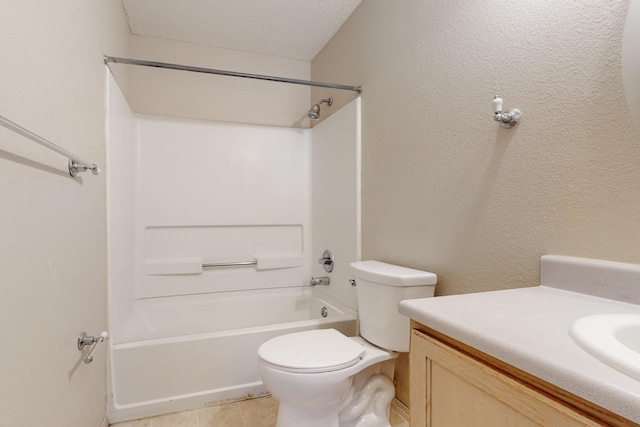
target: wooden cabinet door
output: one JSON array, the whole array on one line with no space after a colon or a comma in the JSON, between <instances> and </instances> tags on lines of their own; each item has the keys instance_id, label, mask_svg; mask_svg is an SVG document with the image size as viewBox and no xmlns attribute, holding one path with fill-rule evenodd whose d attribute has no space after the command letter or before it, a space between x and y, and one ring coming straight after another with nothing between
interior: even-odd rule
<instances>
[{"instance_id":1,"label":"wooden cabinet door","mask_svg":"<svg viewBox=\"0 0 640 427\"><path fill-rule=\"evenodd\" d=\"M586 426L604 426L572 408L545 395L530 386L507 375L418 331L413 329L411 351L411 427L510 427L557 426L561 427Z\"/></svg>"}]
</instances>

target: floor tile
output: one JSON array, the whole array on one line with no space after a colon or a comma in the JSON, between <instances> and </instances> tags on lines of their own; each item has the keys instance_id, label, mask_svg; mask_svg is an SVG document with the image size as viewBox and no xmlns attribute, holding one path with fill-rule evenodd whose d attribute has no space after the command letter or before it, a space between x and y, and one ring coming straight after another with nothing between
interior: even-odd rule
<instances>
[{"instance_id":1,"label":"floor tile","mask_svg":"<svg viewBox=\"0 0 640 427\"><path fill-rule=\"evenodd\" d=\"M278 401L271 397L262 398L249 400L237 403L241 412L245 427L275 427L278 407Z\"/></svg>"},{"instance_id":2,"label":"floor tile","mask_svg":"<svg viewBox=\"0 0 640 427\"><path fill-rule=\"evenodd\" d=\"M115 424L111 425L115 427L275 427L278 408L278 401L271 397L266 397L218 406L204 408L197 410L172 414ZM409 427L409 423L392 407L390 417L391 427Z\"/></svg>"},{"instance_id":3,"label":"floor tile","mask_svg":"<svg viewBox=\"0 0 640 427\"><path fill-rule=\"evenodd\" d=\"M404 419L401 415L392 409L390 414L390 418L389 420L391 427L409 427L409 425L408 421Z\"/></svg>"},{"instance_id":4,"label":"floor tile","mask_svg":"<svg viewBox=\"0 0 640 427\"><path fill-rule=\"evenodd\" d=\"M110 426L115 427L151 427L151 422L149 418L145 418L145 419L136 420L132 421L128 421L120 423L114 424L110 424Z\"/></svg>"},{"instance_id":5,"label":"floor tile","mask_svg":"<svg viewBox=\"0 0 640 427\"><path fill-rule=\"evenodd\" d=\"M198 427L197 411L187 411L185 412L175 413L152 418L150 427Z\"/></svg>"},{"instance_id":6,"label":"floor tile","mask_svg":"<svg viewBox=\"0 0 640 427\"><path fill-rule=\"evenodd\" d=\"M238 404L235 403L229 404L212 407L204 408L197 411L198 421L198 427L244 427L242 416Z\"/></svg>"}]
</instances>

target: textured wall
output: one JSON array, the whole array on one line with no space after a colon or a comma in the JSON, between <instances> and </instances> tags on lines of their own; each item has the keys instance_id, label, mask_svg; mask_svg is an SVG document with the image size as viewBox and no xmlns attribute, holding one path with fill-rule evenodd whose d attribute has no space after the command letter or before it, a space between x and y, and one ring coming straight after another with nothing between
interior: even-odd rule
<instances>
[{"instance_id":1,"label":"textured wall","mask_svg":"<svg viewBox=\"0 0 640 427\"><path fill-rule=\"evenodd\" d=\"M85 366L75 344L79 333L98 334L106 328L105 298L106 288L106 215L105 175L97 176L86 173L75 179L68 175L65 158L0 127L0 326L0 425L16 427L45 426L100 427L105 413L105 351L101 348L92 364ZM0 3L0 114L105 169L105 67L101 59L104 53L127 56L128 29L120 1L61 0L54 2L42 0L7 0Z\"/></svg>"},{"instance_id":2,"label":"textured wall","mask_svg":"<svg viewBox=\"0 0 640 427\"><path fill-rule=\"evenodd\" d=\"M363 259L374 259L432 271L439 275L438 295L537 285L539 258L542 254L562 254L640 263L640 135L633 125L623 93L619 60L627 1L559 1L514 2L457 0L445 2L418 0L402 1L366 0L312 63L312 79L362 85ZM492 121L491 100L498 93L504 98L506 108L519 107L525 116L519 126L507 131ZM335 92L336 104L326 112L335 111L355 95ZM312 100L332 92L314 88Z\"/></svg>"},{"instance_id":3,"label":"textured wall","mask_svg":"<svg viewBox=\"0 0 640 427\"><path fill-rule=\"evenodd\" d=\"M630 112L638 128L640 129L640 0L631 0L629 3L629 8L625 22L624 34L622 52L622 72L626 99L629 105Z\"/></svg>"}]
</instances>

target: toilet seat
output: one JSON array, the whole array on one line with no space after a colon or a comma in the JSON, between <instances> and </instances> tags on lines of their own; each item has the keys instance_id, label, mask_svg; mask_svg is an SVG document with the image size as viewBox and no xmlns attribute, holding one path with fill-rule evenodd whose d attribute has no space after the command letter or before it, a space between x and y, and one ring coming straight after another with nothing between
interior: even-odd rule
<instances>
[{"instance_id":1,"label":"toilet seat","mask_svg":"<svg viewBox=\"0 0 640 427\"><path fill-rule=\"evenodd\" d=\"M263 343L258 350L258 355L262 361L282 371L298 373L312 373L331 372L347 368L358 363L366 350L363 346L334 329L320 329L288 334L276 337Z\"/></svg>"}]
</instances>

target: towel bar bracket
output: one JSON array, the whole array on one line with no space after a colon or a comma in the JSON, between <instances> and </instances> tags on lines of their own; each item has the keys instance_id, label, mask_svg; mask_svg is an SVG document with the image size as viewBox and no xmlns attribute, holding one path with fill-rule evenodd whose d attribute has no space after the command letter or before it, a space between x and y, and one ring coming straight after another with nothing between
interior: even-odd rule
<instances>
[{"instance_id":1,"label":"towel bar bracket","mask_svg":"<svg viewBox=\"0 0 640 427\"><path fill-rule=\"evenodd\" d=\"M104 342L104 341L108 336L108 332L104 331L97 337L89 336L84 332L81 333L77 340L77 346L78 350L82 351L86 345L92 345L91 349L87 355L84 359L85 364L91 363L94 359L94 354L97 349L98 345Z\"/></svg>"},{"instance_id":2,"label":"towel bar bracket","mask_svg":"<svg viewBox=\"0 0 640 427\"><path fill-rule=\"evenodd\" d=\"M66 150L41 137L25 128L0 115L0 125L26 138L68 158L68 166L69 174L74 178L79 172L83 172L89 170L95 175L99 175L101 172L100 168L95 164L83 160Z\"/></svg>"},{"instance_id":3,"label":"towel bar bracket","mask_svg":"<svg viewBox=\"0 0 640 427\"><path fill-rule=\"evenodd\" d=\"M73 177L77 176L78 172L84 172L90 170L93 175L98 175L101 173L101 169L94 164L89 166L72 159L68 159L68 166L69 174Z\"/></svg>"}]
</instances>

